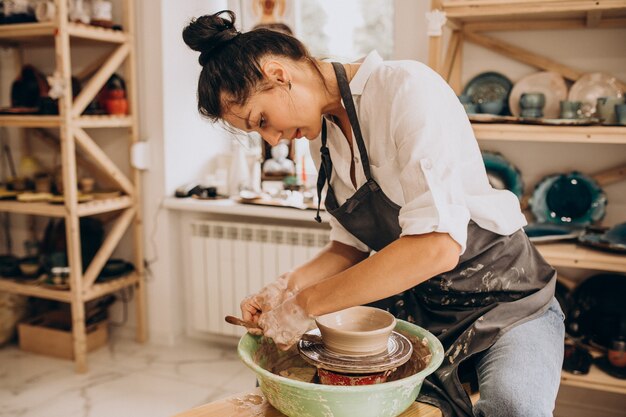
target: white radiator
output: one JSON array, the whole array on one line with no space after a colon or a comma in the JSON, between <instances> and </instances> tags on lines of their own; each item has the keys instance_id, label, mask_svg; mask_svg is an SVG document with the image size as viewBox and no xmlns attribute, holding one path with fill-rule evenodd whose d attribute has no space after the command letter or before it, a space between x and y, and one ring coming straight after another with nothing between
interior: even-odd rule
<instances>
[{"instance_id":1,"label":"white radiator","mask_svg":"<svg viewBox=\"0 0 626 417\"><path fill-rule=\"evenodd\" d=\"M210 221L192 221L191 226L190 258L191 284L189 294L190 298L191 326L194 330L229 335L241 335L245 330L224 322L225 315L241 316L239 303L246 296L257 291L283 273L313 257L328 241L329 231L301 227L267 226L259 224Z\"/></svg>"}]
</instances>

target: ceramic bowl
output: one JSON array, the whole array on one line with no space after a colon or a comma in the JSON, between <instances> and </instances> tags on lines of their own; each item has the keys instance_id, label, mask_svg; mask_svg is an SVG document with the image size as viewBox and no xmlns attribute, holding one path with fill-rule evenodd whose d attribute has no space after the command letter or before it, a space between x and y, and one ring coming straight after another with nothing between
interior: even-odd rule
<instances>
[{"instance_id":1,"label":"ceramic bowl","mask_svg":"<svg viewBox=\"0 0 626 417\"><path fill-rule=\"evenodd\" d=\"M422 328L402 320L397 320L395 331L404 332L421 339L426 339L432 357L428 365L421 371L408 377L393 381L378 384L357 386L338 386L317 384L293 380L272 373L264 368L253 359L260 346L261 337L247 334L240 339L238 346L238 354L245 364L255 372L261 390L270 404L287 416L310 417L390 417L399 415L413 403L419 394L424 379L435 371L443 361L444 353L441 343L434 335Z\"/></svg>"},{"instance_id":2,"label":"ceramic bowl","mask_svg":"<svg viewBox=\"0 0 626 417\"><path fill-rule=\"evenodd\" d=\"M484 101L478 104L480 112L486 114L492 114L497 115L501 114L504 109L505 105L505 99L496 99L498 100Z\"/></svg>"},{"instance_id":3,"label":"ceramic bowl","mask_svg":"<svg viewBox=\"0 0 626 417\"><path fill-rule=\"evenodd\" d=\"M391 313L377 308L364 306L356 306L336 312L320 316L316 320L325 347L329 350L337 353L349 355L373 355L383 352L387 349L389 337L395 326L397 320Z\"/></svg>"}]
</instances>

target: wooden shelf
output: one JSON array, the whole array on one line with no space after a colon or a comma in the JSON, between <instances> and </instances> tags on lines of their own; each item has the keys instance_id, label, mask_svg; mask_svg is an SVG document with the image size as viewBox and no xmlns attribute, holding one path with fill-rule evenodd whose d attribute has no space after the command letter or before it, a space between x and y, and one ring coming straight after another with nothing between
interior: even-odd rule
<instances>
[{"instance_id":1,"label":"wooden shelf","mask_svg":"<svg viewBox=\"0 0 626 417\"><path fill-rule=\"evenodd\" d=\"M5 44L49 43L54 42L54 36L57 30L57 25L53 22L39 23L7 24L0 25L0 43ZM129 37L125 32L77 23L68 23L68 33L72 38L91 40L102 42L115 43L123 43L129 41Z\"/></svg>"},{"instance_id":2,"label":"wooden shelf","mask_svg":"<svg viewBox=\"0 0 626 417\"><path fill-rule=\"evenodd\" d=\"M530 20L534 19L545 20L551 19L568 20L584 20L589 12L602 13L603 18L620 18L626 16L626 1L622 0L514 0L507 1L496 0L441 0L442 5L449 19L456 23L479 21L483 22L509 20Z\"/></svg>"},{"instance_id":3,"label":"wooden shelf","mask_svg":"<svg viewBox=\"0 0 626 417\"><path fill-rule=\"evenodd\" d=\"M562 370L561 383L562 385L597 390L605 392L611 392L624 395L626 392L626 380L615 378L603 372L594 365L592 365L590 371L587 375L576 375Z\"/></svg>"},{"instance_id":4,"label":"wooden shelf","mask_svg":"<svg viewBox=\"0 0 626 417\"><path fill-rule=\"evenodd\" d=\"M569 267L610 271L617 272L626 272L626 255L614 254L599 251L587 248L571 243L556 243L554 244L536 244L536 247L545 259L554 266L561 267Z\"/></svg>"},{"instance_id":5,"label":"wooden shelf","mask_svg":"<svg viewBox=\"0 0 626 417\"><path fill-rule=\"evenodd\" d=\"M26 296L36 297L64 302L71 302L71 292L68 290L59 290L50 288L36 284L26 283L4 278L0 278L0 291L5 291ZM85 302L135 284L141 279L140 275L136 273L132 273L123 277L106 282L93 284L90 288L85 290L83 298Z\"/></svg>"},{"instance_id":6,"label":"wooden shelf","mask_svg":"<svg viewBox=\"0 0 626 417\"><path fill-rule=\"evenodd\" d=\"M33 128L38 127L47 128L54 127L58 127L63 123L63 119L59 116L33 115L0 115L0 126L25 127L29 127ZM102 115L85 115L73 120L73 125L82 128L110 128L131 127L133 122L132 117L128 116Z\"/></svg>"},{"instance_id":7,"label":"wooden shelf","mask_svg":"<svg viewBox=\"0 0 626 417\"><path fill-rule=\"evenodd\" d=\"M554 126L536 125L485 123L472 123L476 138L480 140L515 141L546 142L597 144L626 144L626 127L616 126Z\"/></svg>"},{"instance_id":8,"label":"wooden shelf","mask_svg":"<svg viewBox=\"0 0 626 417\"><path fill-rule=\"evenodd\" d=\"M64 217L66 213L65 205L61 204L52 204L43 202L37 203L33 203L14 201L0 201L0 212L4 212L53 217ZM110 212L119 210L130 207L133 203L131 198L127 196L123 196L118 198L103 200L96 200L84 203L78 204L78 215L81 217Z\"/></svg>"},{"instance_id":9,"label":"wooden shelf","mask_svg":"<svg viewBox=\"0 0 626 417\"><path fill-rule=\"evenodd\" d=\"M61 122L61 118L58 116L30 115L0 115L0 126L25 127L58 127Z\"/></svg>"}]
</instances>

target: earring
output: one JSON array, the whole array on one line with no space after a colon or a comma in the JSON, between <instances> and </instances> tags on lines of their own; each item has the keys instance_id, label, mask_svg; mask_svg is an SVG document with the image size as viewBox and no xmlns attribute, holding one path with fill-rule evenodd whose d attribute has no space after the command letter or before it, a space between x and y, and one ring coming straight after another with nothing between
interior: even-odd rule
<instances>
[{"instance_id":1,"label":"earring","mask_svg":"<svg viewBox=\"0 0 626 417\"><path fill-rule=\"evenodd\" d=\"M288 82L288 89L291 90L292 86L292 84L290 80Z\"/></svg>"}]
</instances>

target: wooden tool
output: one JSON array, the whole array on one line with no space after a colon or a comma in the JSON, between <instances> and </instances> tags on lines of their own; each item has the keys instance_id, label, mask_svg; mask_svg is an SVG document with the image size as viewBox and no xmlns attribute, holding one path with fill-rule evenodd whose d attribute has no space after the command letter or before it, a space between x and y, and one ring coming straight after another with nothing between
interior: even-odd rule
<instances>
[{"instance_id":1,"label":"wooden tool","mask_svg":"<svg viewBox=\"0 0 626 417\"><path fill-rule=\"evenodd\" d=\"M258 324L241 319L233 316L227 315L225 317L225 321L230 324L237 325L249 328L255 328L259 329L260 328ZM321 336L312 334L304 334L301 336L301 340L314 343L322 343L322 339Z\"/></svg>"}]
</instances>

